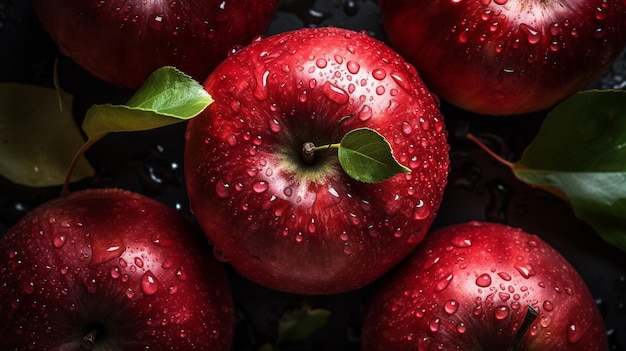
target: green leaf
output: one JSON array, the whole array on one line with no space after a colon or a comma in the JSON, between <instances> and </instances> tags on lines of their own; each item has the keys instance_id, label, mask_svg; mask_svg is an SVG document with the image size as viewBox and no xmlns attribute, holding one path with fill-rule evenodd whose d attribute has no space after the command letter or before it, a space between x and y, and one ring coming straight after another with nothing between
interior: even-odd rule
<instances>
[{"instance_id":1,"label":"green leaf","mask_svg":"<svg viewBox=\"0 0 626 351\"><path fill-rule=\"evenodd\" d=\"M325 325L330 314L330 311L323 309L311 309L307 306L302 307L304 308L295 311L291 314L287 314L281 319L278 344L282 341L286 340L293 341L303 340L310 336L316 331Z\"/></svg>"},{"instance_id":2,"label":"green leaf","mask_svg":"<svg viewBox=\"0 0 626 351\"><path fill-rule=\"evenodd\" d=\"M110 132L123 132L149 130L180 122L194 117L204 110L213 101L211 97L199 83L175 68L167 66L159 69L152 73L143 85L128 102L126 105L114 105L110 104L94 105L88 110L82 127L92 143Z\"/></svg>"},{"instance_id":3,"label":"green leaf","mask_svg":"<svg viewBox=\"0 0 626 351\"><path fill-rule=\"evenodd\" d=\"M410 169L398 163L394 156L390 145L382 135L372 129L366 128L359 128L351 131L344 136L340 143L338 153L339 162L345 171L354 179L367 183L375 183L384 181L399 173L409 173Z\"/></svg>"},{"instance_id":4,"label":"green leaf","mask_svg":"<svg viewBox=\"0 0 626 351\"><path fill-rule=\"evenodd\" d=\"M525 151L520 160L513 165L513 170L518 178L565 198L569 201L578 218L588 223L606 241L626 251L626 91L606 90L584 91L562 103L549 113L535 139Z\"/></svg>"},{"instance_id":5,"label":"green leaf","mask_svg":"<svg viewBox=\"0 0 626 351\"><path fill-rule=\"evenodd\" d=\"M59 94L53 89L29 85L10 83L1 83L0 88L0 174L14 183L34 187L53 186L63 184L69 166L76 151L84 142L83 137L72 116L71 109L72 97L59 91ZM83 156L77 164L70 180L74 181L93 176L95 172ZM64 108L60 108L60 99Z\"/></svg>"}]
</instances>

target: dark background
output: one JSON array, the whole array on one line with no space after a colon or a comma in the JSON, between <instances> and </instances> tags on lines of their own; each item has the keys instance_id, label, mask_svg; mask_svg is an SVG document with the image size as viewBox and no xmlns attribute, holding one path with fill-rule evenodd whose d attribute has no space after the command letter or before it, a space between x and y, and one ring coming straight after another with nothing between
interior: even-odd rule
<instances>
[{"instance_id":1,"label":"dark background","mask_svg":"<svg viewBox=\"0 0 626 351\"><path fill-rule=\"evenodd\" d=\"M502 156L512 161L519 159L523 150L535 136L546 112L514 117L497 118L474 115L443 104L442 109L450 136L452 168L443 203L433 229L449 224L472 220L486 220L510 224L537 234L560 251L577 269L588 285L603 315L612 350L624 350L626 346L626 254L603 242L586 224L579 221L566 203L546 193L518 182L508 169L487 156L474 145L460 137L469 131L481 137ZM304 303L331 311L331 316L326 326L302 342L281 344L281 350L360 350L360 326L364 304L372 286L339 295L306 297L272 291L255 285L230 271L239 317L234 350L258 350L262 344L276 339L278 318L286 311L299 307ZM109 135L87 152L87 156L98 173L97 177L79 183L74 187L121 187L151 196L189 215L181 164L184 139L184 124L151 131L130 134ZM0 0L0 82L15 82L51 86L54 59L59 58L59 72L65 77L64 88L75 95L75 115L79 118L92 103L124 103L132 92L115 88L94 78L68 59L60 57L55 45L41 28L28 0ZM385 37L380 21L378 4L373 0L283 0L279 11L267 35L308 26L335 26L367 31L373 36L384 41ZM61 187L30 188L13 184L0 177L0 236L24 214L46 200L58 196ZM626 85L626 60L623 54L607 74L591 87L623 89Z\"/></svg>"}]
</instances>

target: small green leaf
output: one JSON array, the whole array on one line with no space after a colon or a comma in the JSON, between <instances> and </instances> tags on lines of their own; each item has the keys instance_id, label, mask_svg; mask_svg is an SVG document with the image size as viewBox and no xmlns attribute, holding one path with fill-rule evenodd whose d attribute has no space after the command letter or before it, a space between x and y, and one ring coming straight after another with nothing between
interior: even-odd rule
<instances>
[{"instance_id":1,"label":"small green leaf","mask_svg":"<svg viewBox=\"0 0 626 351\"><path fill-rule=\"evenodd\" d=\"M294 341L303 340L310 336L316 331L325 325L330 315L330 311L323 309L312 309L305 305L303 308L295 311L291 314L286 315L281 319L280 324L279 339L277 344L285 340Z\"/></svg>"},{"instance_id":2,"label":"small green leaf","mask_svg":"<svg viewBox=\"0 0 626 351\"><path fill-rule=\"evenodd\" d=\"M28 186L39 187L59 185L64 183L68 168L76 151L84 142L82 134L75 123L70 109L72 97L62 92L57 93L54 89L14 83L1 83L0 88L0 174L14 183ZM84 157L80 157L70 180L75 181L92 176L96 173ZM61 110L60 100L63 106Z\"/></svg>"},{"instance_id":3,"label":"small green leaf","mask_svg":"<svg viewBox=\"0 0 626 351\"><path fill-rule=\"evenodd\" d=\"M141 131L157 128L184 121L196 116L206 108L213 101L211 97L199 83L175 68L167 66L157 70L151 74L144 84L125 105L114 105L110 104L94 105L88 110L82 127L92 143L110 132Z\"/></svg>"},{"instance_id":4,"label":"small green leaf","mask_svg":"<svg viewBox=\"0 0 626 351\"><path fill-rule=\"evenodd\" d=\"M521 159L513 165L513 170L518 178L565 198L570 202L578 218L588 223L602 237L608 242L626 251L626 91L606 90L601 91L595 90L582 92L562 103L549 113L535 139L525 151Z\"/></svg>"},{"instance_id":5,"label":"small green leaf","mask_svg":"<svg viewBox=\"0 0 626 351\"><path fill-rule=\"evenodd\" d=\"M366 128L361 128L350 131L346 134L341 141L339 146L338 155L339 161L344 170L354 179L367 183L375 183L384 181L399 173L409 173L410 169L402 165L395 159L390 145L382 135L372 129Z\"/></svg>"}]
</instances>

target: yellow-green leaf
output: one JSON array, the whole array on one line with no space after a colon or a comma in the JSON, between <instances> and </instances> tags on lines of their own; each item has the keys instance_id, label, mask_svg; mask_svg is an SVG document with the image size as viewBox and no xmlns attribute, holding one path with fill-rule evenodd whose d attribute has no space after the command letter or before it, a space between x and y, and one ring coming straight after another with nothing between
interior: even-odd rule
<instances>
[{"instance_id":1,"label":"yellow-green leaf","mask_svg":"<svg viewBox=\"0 0 626 351\"><path fill-rule=\"evenodd\" d=\"M0 174L12 182L23 185L37 187L51 186L63 184L69 166L75 153L85 141L71 114L71 97L64 96L66 102L61 110L59 103L59 96L55 90L37 86L3 82L0 86ZM70 180L74 181L94 175L94 171L85 158L80 158Z\"/></svg>"}]
</instances>

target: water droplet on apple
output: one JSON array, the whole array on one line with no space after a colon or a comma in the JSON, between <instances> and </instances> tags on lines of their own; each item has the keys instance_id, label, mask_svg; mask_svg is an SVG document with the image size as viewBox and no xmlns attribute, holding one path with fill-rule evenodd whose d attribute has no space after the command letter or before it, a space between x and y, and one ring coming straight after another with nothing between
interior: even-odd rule
<instances>
[{"instance_id":1,"label":"water droplet on apple","mask_svg":"<svg viewBox=\"0 0 626 351\"><path fill-rule=\"evenodd\" d=\"M360 111L358 115L359 120L364 121L368 120L373 116L373 112L370 106L368 105L364 105L362 109Z\"/></svg>"},{"instance_id":2,"label":"water droplet on apple","mask_svg":"<svg viewBox=\"0 0 626 351\"><path fill-rule=\"evenodd\" d=\"M345 104L349 102L349 95L346 91L331 83L326 81L322 87L321 91L327 98L336 103L341 105Z\"/></svg>"},{"instance_id":3,"label":"water droplet on apple","mask_svg":"<svg viewBox=\"0 0 626 351\"><path fill-rule=\"evenodd\" d=\"M528 43L532 44L536 44L540 41L541 37L541 32L536 29L533 27L525 23L521 23L519 26L520 28L525 34Z\"/></svg>"},{"instance_id":4,"label":"water droplet on apple","mask_svg":"<svg viewBox=\"0 0 626 351\"><path fill-rule=\"evenodd\" d=\"M152 295L156 293L159 289L159 284L156 278L152 272L148 271L142 276L141 281L141 289L144 294L148 295Z\"/></svg>"},{"instance_id":5,"label":"water droplet on apple","mask_svg":"<svg viewBox=\"0 0 626 351\"><path fill-rule=\"evenodd\" d=\"M437 282L434 291L437 292L443 291L445 289L449 286L453 278L453 274L451 273L449 273L449 274Z\"/></svg>"},{"instance_id":6,"label":"water droplet on apple","mask_svg":"<svg viewBox=\"0 0 626 351\"><path fill-rule=\"evenodd\" d=\"M492 282L492 280L489 274L485 273L484 273L477 278L475 283L476 283L477 286L485 288L490 286Z\"/></svg>"},{"instance_id":7,"label":"water droplet on apple","mask_svg":"<svg viewBox=\"0 0 626 351\"><path fill-rule=\"evenodd\" d=\"M507 3L509 1L507 0L494 0L495 3L499 5L503 5Z\"/></svg>"},{"instance_id":8,"label":"water droplet on apple","mask_svg":"<svg viewBox=\"0 0 626 351\"><path fill-rule=\"evenodd\" d=\"M566 333L568 342L573 344L579 342L581 339L583 334L581 329L575 324L570 324L567 328L567 329Z\"/></svg>"},{"instance_id":9,"label":"water droplet on apple","mask_svg":"<svg viewBox=\"0 0 626 351\"><path fill-rule=\"evenodd\" d=\"M427 206L425 206L424 200L420 200L413 210L413 219L416 220L423 220L429 217L430 215L430 211Z\"/></svg>"},{"instance_id":10,"label":"water droplet on apple","mask_svg":"<svg viewBox=\"0 0 626 351\"><path fill-rule=\"evenodd\" d=\"M379 95L383 95L385 92L386 91L385 87L381 86L377 86L375 90L376 94Z\"/></svg>"},{"instance_id":11,"label":"water droplet on apple","mask_svg":"<svg viewBox=\"0 0 626 351\"><path fill-rule=\"evenodd\" d=\"M63 247L66 241L66 237L62 235L61 236L55 237L53 240L53 244L55 248L59 248Z\"/></svg>"},{"instance_id":12,"label":"water droplet on apple","mask_svg":"<svg viewBox=\"0 0 626 351\"><path fill-rule=\"evenodd\" d=\"M130 299L134 297L134 292L132 288L127 288L126 292L125 293L126 297Z\"/></svg>"},{"instance_id":13,"label":"water droplet on apple","mask_svg":"<svg viewBox=\"0 0 626 351\"><path fill-rule=\"evenodd\" d=\"M429 326L430 331L434 333L438 331L440 327L440 320L439 318L435 318L430 321Z\"/></svg>"},{"instance_id":14,"label":"water droplet on apple","mask_svg":"<svg viewBox=\"0 0 626 351\"><path fill-rule=\"evenodd\" d=\"M528 265L525 266L517 265L513 267L526 279L527 279L535 275L536 273L532 266Z\"/></svg>"},{"instance_id":15,"label":"water droplet on apple","mask_svg":"<svg viewBox=\"0 0 626 351\"><path fill-rule=\"evenodd\" d=\"M112 267L110 271L110 274L113 279L116 279L120 277L121 275L121 273L119 267Z\"/></svg>"},{"instance_id":16,"label":"water droplet on apple","mask_svg":"<svg viewBox=\"0 0 626 351\"><path fill-rule=\"evenodd\" d=\"M347 64L347 68L350 73L352 74L356 74L358 73L360 69L360 65L358 62L354 61L349 61Z\"/></svg>"},{"instance_id":17,"label":"water droplet on apple","mask_svg":"<svg viewBox=\"0 0 626 351\"><path fill-rule=\"evenodd\" d=\"M144 264L143 260L139 257L135 257L134 260L135 265L139 268L143 268Z\"/></svg>"},{"instance_id":18,"label":"water droplet on apple","mask_svg":"<svg viewBox=\"0 0 626 351\"><path fill-rule=\"evenodd\" d=\"M258 181L253 184L253 190L257 193L262 193L266 191L269 187L269 186L268 182L264 181Z\"/></svg>"},{"instance_id":19,"label":"water droplet on apple","mask_svg":"<svg viewBox=\"0 0 626 351\"><path fill-rule=\"evenodd\" d=\"M325 58L318 58L316 62L316 66L319 68L324 68L326 67L328 62L327 61Z\"/></svg>"},{"instance_id":20,"label":"water droplet on apple","mask_svg":"<svg viewBox=\"0 0 626 351\"><path fill-rule=\"evenodd\" d=\"M407 135L411 134L412 130L413 130L411 124L408 122L403 120L401 128L403 133L406 135Z\"/></svg>"},{"instance_id":21,"label":"water droplet on apple","mask_svg":"<svg viewBox=\"0 0 626 351\"><path fill-rule=\"evenodd\" d=\"M444 303L444 308L445 312L451 315L457 312L458 308L458 302L452 299L453 300L449 300Z\"/></svg>"},{"instance_id":22,"label":"water droplet on apple","mask_svg":"<svg viewBox=\"0 0 626 351\"><path fill-rule=\"evenodd\" d=\"M216 188L215 186L217 196L222 198L226 198L230 196L230 185L223 182L224 181L218 180L216 183Z\"/></svg>"},{"instance_id":23,"label":"water droplet on apple","mask_svg":"<svg viewBox=\"0 0 626 351\"><path fill-rule=\"evenodd\" d=\"M383 80L386 76L387 74L385 70L381 68L379 68L372 71L372 75L375 79L379 80Z\"/></svg>"},{"instance_id":24,"label":"water droplet on apple","mask_svg":"<svg viewBox=\"0 0 626 351\"><path fill-rule=\"evenodd\" d=\"M34 282L26 282L22 285L23 291L27 294L33 294L35 289L34 284Z\"/></svg>"},{"instance_id":25,"label":"water droplet on apple","mask_svg":"<svg viewBox=\"0 0 626 351\"><path fill-rule=\"evenodd\" d=\"M462 236L458 236L451 239L450 242L452 245L458 248L466 248L471 247L472 243L470 239Z\"/></svg>"},{"instance_id":26,"label":"water droplet on apple","mask_svg":"<svg viewBox=\"0 0 626 351\"><path fill-rule=\"evenodd\" d=\"M497 320L501 320L505 319L509 316L510 312L509 307L505 306L501 306L497 308L496 309L494 313L495 317Z\"/></svg>"},{"instance_id":27,"label":"water droplet on apple","mask_svg":"<svg viewBox=\"0 0 626 351\"><path fill-rule=\"evenodd\" d=\"M187 278L186 274L182 268L183 267L179 267L176 271L175 273L175 277L180 281L185 281Z\"/></svg>"},{"instance_id":28,"label":"water droplet on apple","mask_svg":"<svg viewBox=\"0 0 626 351\"><path fill-rule=\"evenodd\" d=\"M254 97L260 101L264 101L268 98L267 80L270 74L270 71L265 71L261 76L260 80L258 80L256 85L253 90L253 93Z\"/></svg>"},{"instance_id":29,"label":"water droplet on apple","mask_svg":"<svg viewBox=\"0 0 626 351\"><path fill-rule=\"evenodd\" d=\"M273 118L269 122L269 126L271 131L275 133L277 133L281 131L281 129L282 129L279 121Z\"/></svg>"},{"instance_id":30,"label":"water droplet on apple","mask_svg":"<svg viewBox=\"0 0 626 351\"><path fill-rule=\"evenodd\" d=\"M161 13L159 14L152 15L149 24L149 26L152 30L159 31L163 30L164 26L163 20L164 20L165 15Z\"/></svg>"}]
</instances>

